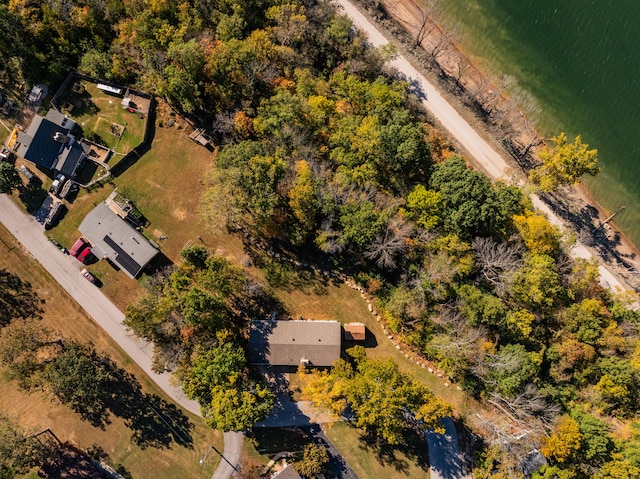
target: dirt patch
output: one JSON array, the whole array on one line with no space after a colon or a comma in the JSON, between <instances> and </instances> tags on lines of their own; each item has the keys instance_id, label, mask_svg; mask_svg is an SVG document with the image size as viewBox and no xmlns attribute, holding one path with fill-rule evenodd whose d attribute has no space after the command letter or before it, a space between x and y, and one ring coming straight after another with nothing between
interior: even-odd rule
<instances>
[{"instance_id":1,"label":"dirt patch","mask_svg":"<svg viewBox=\"0 0 640 479\"><path fill-rule=\"evenodd\" d=\"M187 212L180 208L174 208L172 212L172 216L177 219L182 221L182 220L186 219L187 215Z\"/></svg>"}]
</instances>

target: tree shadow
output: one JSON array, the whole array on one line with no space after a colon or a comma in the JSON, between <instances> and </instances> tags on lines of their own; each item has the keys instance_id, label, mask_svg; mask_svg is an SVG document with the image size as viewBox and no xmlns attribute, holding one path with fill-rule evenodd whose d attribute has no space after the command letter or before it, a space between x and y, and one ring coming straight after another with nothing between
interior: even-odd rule
<instances>
[{"instance_id":1,"label":"tree shadow","mask_svg":"<svg viewBox=\"0 0 640 479\"><path fill-rule=\"evenodd\" d=\"M37 212L47 196L47 191L42 188L40 183L32 181L19 189L19 198L25 206L28 213L32 215Z\"/></svg>"},{"instance_id":2,"label":"tree shadow","mask_svg":"<svg viewBox=\"0 0 640 479\"><path fill-rule=\"evenodd\" d=\"M193 441L191 435L192 424L187 417L177 406L166 401L157 395L144 393L141 385L134 375L119 367L110 359L94 353L86 355L94 362L95 366L109 372L109 379L100 383L98 394L92 395L80 405L76 405L72 408L93 425L104 429L109 422L111 414L124 420L125 425L132 431L132 441L142 449L149 447L158 448L169 448L173 442L191 449Z\"/></svg>"},{"instance_id":3,"label":"tree shadow","mask_svg":"<svg viewBox=\"0 0 640 479\"><path fill-rule=\"evenodd\" d=\"M408 473L410 464L416 464L425 471L429 469L428 451L426 442L423 436L416 431L411 429L406 429L403 435L403 444L393 445L382 441L373 434L364 434L360 436L360 441L359 448L368 453L373 453L381 464L392 467L399 473L405 474ZM400 452L407 458L398 457Z\"/></svg>"},{"instance_id":4,"label":"tree shadow","mask_svg":"<svg viewBox=\"0 0 640 479\"><path fill-rule=\"evenodd\" d=\"M192 447L193 440L190 432L193 426L186 415L176 406L166 401L157 395L144 393L139 382L131 373L117 367L113 362L109 360L113 376L110 403L106 405L115 416L124 419L126 426L132 430L132 439L142 450L148 447L161 448L169 448L173 442L185 447Z\"/></svg>"},{"instance_id":5,"label":"tree shadow","mask_svg":"<svg viewBox=\"0 0 640 479\"><path fill-rule=\"evenodd\" d=\"M41 304L45 302L39 298L28 282L22 281L20 277L0 268L0 327L5 326L15 319L25 319L30 317L39 318L42 311Z\"/></svg>"}]
</instances>

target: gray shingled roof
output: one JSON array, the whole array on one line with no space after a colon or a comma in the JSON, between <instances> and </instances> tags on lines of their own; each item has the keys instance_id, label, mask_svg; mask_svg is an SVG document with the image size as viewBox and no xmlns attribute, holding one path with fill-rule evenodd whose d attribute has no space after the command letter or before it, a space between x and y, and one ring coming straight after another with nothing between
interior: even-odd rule
<instances>
[{"instance_id":1,"label":"gray shingled roof","mask_svg":"<svg viewBox=\"0 0 640 479\"><path fill-rule=\"evenodd\" d=\"M104 203L101 203L87 215L78 228L81 233L94 245L97 246L96 250L104 253L108 258L122 269L128 276L135 278L142 270L156 255L158 251L145 237L117 215Z\"/></svg>"},{"instance_id":2,"label":"gray shingled roof","mask_svg":"<svg viewBox=\"0 0 640 479\"><path fill-rule=\"evenodd\" d=\"M59 171L68 176L74 171L82 155L82 149L75 145L65 145L53 139L56 132L67 136L76 123L61 113L51 109L44 118L36 114L26 132L19 132L17 139L18 146L17 154L23 158L45 169Z\"/></svg>"},{"instance_id":3,"label":"gray shingled roof","mask_svg":"<svg viewBox=\"0 0 640 479\"><path fill-rule=\"evenodd\" d=\"M308 361L310 366L331 366L340 357L341 349L341 324L336 321L295 321L255 320L251 323L249 346L249 361L253 364L266 364L274 366L298 366L304 358Z\"/></svg>"}]
</instances>

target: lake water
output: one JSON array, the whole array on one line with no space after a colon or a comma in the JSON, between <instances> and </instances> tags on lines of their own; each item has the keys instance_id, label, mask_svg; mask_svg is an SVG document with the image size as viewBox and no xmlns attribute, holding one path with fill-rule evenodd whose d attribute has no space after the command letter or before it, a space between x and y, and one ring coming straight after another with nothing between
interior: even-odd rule
<instances>
[{"instance_id":1,"label":"lake water","mask_svg":"<svg viewBox=\"0 0 640 479\"><path fill-rule=\"evenodd\" d=\"M518 84L536 97L543 109L539 130L550 137L565 130L571 139L581 133L583 141L599 151L599 163L603 171L594 179L584 180L599 203L612 213L621 205L628 206L615 218L615 223L640 248L640 0L442 0L441 4L450 22L462 22L462 47L477 58L481 66L516 77Z\"/></svg>"}]
</instances>

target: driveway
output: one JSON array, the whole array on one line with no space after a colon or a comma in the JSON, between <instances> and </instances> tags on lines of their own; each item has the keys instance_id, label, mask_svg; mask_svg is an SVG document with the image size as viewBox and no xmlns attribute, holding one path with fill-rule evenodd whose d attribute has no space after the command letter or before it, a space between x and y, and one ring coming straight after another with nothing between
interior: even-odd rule
<instances>
[{"instance_id":1,"label":"driveway","mask_svg":"<svg viewBox=\"0 0 640 479\"><path fill-rule=\"evenodd\" d=\"M463 479L467 478L463 468L463 459L459 445L457 432L451 418L445 418L440 421L445 429L445 434L440 434L430 431L425 434L427 442L430 467L430 479Z\"/></svg>"}]
</instances>

